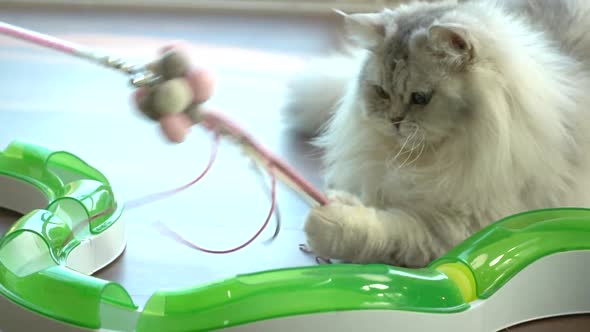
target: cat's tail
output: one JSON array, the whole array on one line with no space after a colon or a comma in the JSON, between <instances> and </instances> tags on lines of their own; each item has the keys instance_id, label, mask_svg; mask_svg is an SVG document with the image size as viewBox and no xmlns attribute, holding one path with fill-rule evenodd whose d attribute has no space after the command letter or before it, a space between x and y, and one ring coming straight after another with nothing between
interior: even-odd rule
<instances>
[{"instance_id":1,"label":"cat's tail","mask_svg":"<svg viewBox=\"0 0 590 332\"><path fill-rule=\"evenodd\" d=\"M317 59L310 62L306 69L291 79L288 84L288 90L287 103L282 110L282 118L285 124L293 130L302 134L310 136L317 135L328 121L340 102L349 84L354 81L359 71L359 53L348 53L329 57Z\"/></svg>"}]
</instances>

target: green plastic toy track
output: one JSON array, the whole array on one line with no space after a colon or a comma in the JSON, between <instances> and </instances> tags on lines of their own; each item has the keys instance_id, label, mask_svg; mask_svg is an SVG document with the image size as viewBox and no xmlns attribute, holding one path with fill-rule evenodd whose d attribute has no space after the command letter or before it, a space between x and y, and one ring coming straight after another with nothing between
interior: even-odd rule
<instances>
[{"instance_id":1,"label":"green plastic toy track","mask_svg":"<svg viewBox=\"0 0 590 332\"><path fill-rule=\"evenodd\" d=\"M34 209L18 220L0 240L0 294L29 309L46 316L82 327L100 328L99 306L101 301L134 308L132 300L123 288L116 284L81 274L66 267L66 261L69 255L86 237L103 232L118 220L122 210L118 209L108 180L98 171L70 153L59 151L51 151L42 147L21 142L13 142L0 155L0 175L10 177L27 183L40 190L47 199L47 206ZM26 253L14 244L16 239L33 233L40 241L32 241L35 245L30 247ZM27 260L28 256L41 258L40 264L31 264ZM102 215L85 224L93 215Z\"/></svg>"},{"instance_id":2,"label":"green plastic toy track","mask_svg":"<svg viewBox=\"0 0 590 332\"><path fill-rule=\"evenodd\" d=\"M556 209L528 212L504 219L484 229L444 256L423 269L405 269L382 265L328 265L303 267L240 275L213 283L186 288L156 291L143 309L137 307L125 289L119 284L102 280L73 271L66 266L68 256L85 238L101 233L116 223L121 213L107 180L101 173L73 155L65 152L54 152L35 145L14 142L0 154L0 174L29 183L45 194L49 203L47 207L33 210L20 219L0 241L0 295L43 316L93 330L101 328L101 304L107 304L134 315L134 331L144 332L207 331L268 319L311 313L373 309L435 313L455 313L469 309L471 301L490 297L519 272L540 258L563 251L590 250L590 209ZM18 270L24 256L10 245L23 232L35 234L43 245L29 248L49 257L51 263L36 270ZM60 213L66 201L79 207L83 219L107 211L111 211L89 224L84 231L72 237L72 229L77 227L77 220L65 219Z\"/></svg>"}]
</instances>

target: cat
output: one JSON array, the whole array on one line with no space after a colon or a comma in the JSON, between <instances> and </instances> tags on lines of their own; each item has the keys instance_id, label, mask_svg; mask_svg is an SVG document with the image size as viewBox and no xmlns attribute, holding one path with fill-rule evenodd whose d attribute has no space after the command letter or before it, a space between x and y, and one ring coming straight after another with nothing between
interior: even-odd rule
<instances>
[{"instance_id":1,"label":"cat","mask_svg":"<svg viewBox=\"0 0 590 332\"><path fill-rule=\"evenodd\" d=\"M409 267L424 267L487 225L512 214L537 209L557 207L590 207L590 58L590 0L494 0L448 1L417 1L371 13L342 14L347 36L354 42L352 51L313 60L306 69L290 79L288 101L283 110L283 118L292 130L312 136L311 140L322 152L325 182L332 203L310 209L304 227L308 246L316 255L359 264L390 264Z\"/></svg>"}]
</instances>

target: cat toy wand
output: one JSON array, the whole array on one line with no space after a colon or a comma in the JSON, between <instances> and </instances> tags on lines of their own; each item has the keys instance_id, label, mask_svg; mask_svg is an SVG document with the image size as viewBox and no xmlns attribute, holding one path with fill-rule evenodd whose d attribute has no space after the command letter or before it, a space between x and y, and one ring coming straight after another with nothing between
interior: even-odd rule
<instances>
[{"instance_id":1,"label":"cat toy wand","mask_svg":"<svg viewBox=\"0 0 590 332\"><path fill-rule=\"evenodd\" d=\"M130 85L137 87L148 86L157 82L159 78L145 67L132 64L120 58L109 55L105 53L100 53L92 49L50 36L3 22L0 22L0 33L15 38L48 48L98 64L109 68L114 69L131 76Z\"/></svg>"},{"instance_id":2,"label":"cat toy wand","mask_svg":"<svg viewBox=\"0 0 590 332\"><path fill-rule=\"evenodd\" d=\"M200 180L208 171L215 158L215 150L221 136L228 138L241 148L259 167L267 170L273 179L272 186L273 203L268 217L263 227L248 242L234 249L222 251L206 250L193 245L200 250L213 253L225 253L241 249L251 242L259 235L266 225L275 208L275 178L278 179L301 196L312 206L326 205L330 202L321 192L316 189L285 162L267 149L231 119L219 112L199 110L197 114L193 114L192 118L194 122L215 133L214 151L212 153L210 161L205 170L199 177L187 185L168 191L146 196L131 203L131 207L136 207L183 190ZM58 51L62 53L80 58L105 67L116 70L130 77L129 84L136 88L152 87L166 80L166 78L150 69L149 65L137 65L120 58L60 39L6 23L0 21L0 34L5 35ZM91 217L88 221L110 212L105 210L103 213ZM278 227L273 237L278 234ZM181 238L181 242L189 242Z\"/></svg>"},{"instance_id":3,"label":"cat toy wand","mask_svg":"<svg viewBox=\"0 0 590 332\"><path fill-rule=\"evenodd\" d=\"M311 204L325 205L329 202L326 197L303 178L291 167L258 142L248 133L228 117L218 112L204 111L200 114L202 125L206 128L214 131L223 136L228 137L241 146L244 151L259 165L266 169L270 169L284 183L299 193L304 195ZM63 53L78 57L103 66L122 72L130 77L130 85L137 87L151 86L161 81L162 77L152 72L148 67L127 62L121 58L106 54L66 41L50 36L2 22L0 22L0 33L6 35L59 51Z\"/></svg>"}]
</instances>

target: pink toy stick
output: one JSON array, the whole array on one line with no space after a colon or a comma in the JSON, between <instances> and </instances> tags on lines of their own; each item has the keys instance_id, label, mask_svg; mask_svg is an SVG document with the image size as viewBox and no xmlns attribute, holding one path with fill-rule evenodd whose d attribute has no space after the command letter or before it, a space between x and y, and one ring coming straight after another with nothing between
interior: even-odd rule
<instances>
[{"instance_id":1,"label":"pink toy stick","mask_svg":"<svg viewBox=\"0 0 590 332\"><path fill-rule=\"evenodd\" d=\"M2 22L0 22L0 33L19 39L31 42L35 44L39 45L72 55L87 58L86 54L91 52L84 52L81 46L75 45L75 44L60 40L56 38L42 34Z\"/></svg>"},{"instance_id":2,"label":"pink toy stick","mask_svg":"<svg viewBox=\"0 0 590 332\"><path fill-rule=\"evenodd\" d=\"M2 34L61 52L69 55L78 57L122 72L128 75L132 75L130 82L133 86L139 87L149 85L157 82L160 78L144 67L127 62L120 58L111 56L97 52L89 48L79 45L47 35L19 27L0 21L0 34Z\"/></svg>"},{"instance_id":3,"label":"pink toy stick","mask_svg":"<svg viewBox=\"0 0 590 332\"><path fill-rule=\"evenodd\" d=\"M290 166L258 142L248 133L235 122L220 112L208 111L201 111L201 124L206 128L222 134L228 135L235 140L250 152L254 160L266 167L271 167L275 173L280 173L284 181L291 186L296 186L292 189L299 189L316 203L322 205L326 205L330 202L321 192L316 189Z\"/></svg>"}]
</instances>

